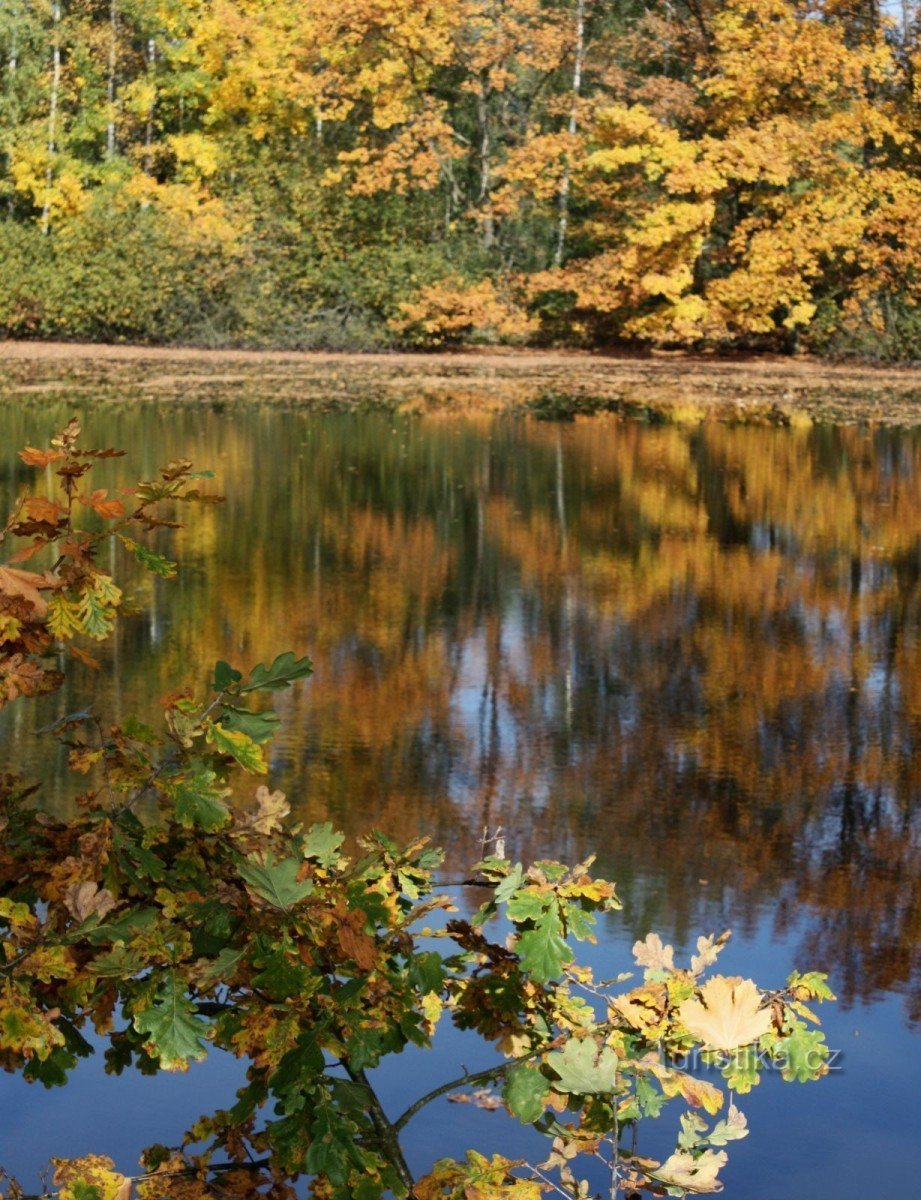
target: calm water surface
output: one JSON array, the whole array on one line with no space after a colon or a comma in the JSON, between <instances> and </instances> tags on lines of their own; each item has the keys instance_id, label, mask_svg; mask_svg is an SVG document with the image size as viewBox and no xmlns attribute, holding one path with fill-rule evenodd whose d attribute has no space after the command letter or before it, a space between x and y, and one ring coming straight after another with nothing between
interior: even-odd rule
<instances>
[{"instance_id":1,"label":"calm water surface","mask_svg":"<svg viewBox=\"0 0 921 1200\"><path fill-rule=\"evenodd\" d=\"M169 552L183 564L179 581L131 580L137 615L125 619L97 677L74 675L41 716L69 711L92 686L101 712L154 714L157 696L186 679L202 687L217 657L245 667L290 648L312 655L317 673L309 684L278 699L285 730L273 753L272 775L303 819L329 819L352 833L374 824L403 839L429 833L459 870L475 858L481 829L502 825L513 857L598 855L600 871L617 881L626 911L606 926L592 958L608 976L629 966L629 945L654 927L686 950L700 931L735 930L723 967L775 985L795 966L827 970L841 1001L825 1017L841 1069L808 1088L768 1080L743 1103L754 1131L733 1153L726 1193L737 1200L782 1196L865 1200L864 1151L899 1181L917 1179L921 905L921 758L921 434L848 428L652 427L611 422L562 427L518 420L322 416L232 406L222 409L111 407L83 413L90 442L127 448L126 463L105 465L110 480L134 478L181 454L215 470L227 504L195 513ZM110 1153L127 1172L144 1144L175 1141L187 1122L227 1100L241 1073L237 1063L216 1059L181 1079L107 1079L98 1060L81 1065L68 1088L52 1094L0 1076L0 1163L31 1182L50 1154ZM468 1147L527 1153L531 1136L499 1115L447 1104L433 1107L411 1127L410 1157L418 1167ZM65 410L38 406L0 409L0 501L5 510L27 478L15 448L45 441ZM66 807L72 787L52 747L33 736L35 709L13 706L0 723L6 757L45 777L55 804ZM488 1052L449 1032L434 1063L420 1056L379 1082L395 1110L404 1107L406 1078L419 1090L490 1060Z\"/></svg>"}]
</instances>

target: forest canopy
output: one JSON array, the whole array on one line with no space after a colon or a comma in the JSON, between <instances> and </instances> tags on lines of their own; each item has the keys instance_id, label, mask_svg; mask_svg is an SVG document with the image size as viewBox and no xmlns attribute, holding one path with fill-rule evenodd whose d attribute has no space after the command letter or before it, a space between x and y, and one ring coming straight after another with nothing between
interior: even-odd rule
<instances>
[{"instance_id":1,"label":"forest canopy","mask_svg":"<svg viewBox=\"0 0 921 1200\"><path fill-rule=\"evenodd\" d=\"M610 5L599 0L39 0L0 0L0 332L13 335L304 347L428 346L468 340L590 345L638 342L670 346L796 349L894 359L921 358L921 166L918 149L921 47L914 5L883 9L873 0L690 0Z\"/></svg>"}]
</instances>

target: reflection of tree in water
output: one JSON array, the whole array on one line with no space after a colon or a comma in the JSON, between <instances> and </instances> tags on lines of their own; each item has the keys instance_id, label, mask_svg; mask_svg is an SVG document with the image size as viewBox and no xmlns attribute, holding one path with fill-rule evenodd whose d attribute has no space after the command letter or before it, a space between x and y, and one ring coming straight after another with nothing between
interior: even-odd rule
<instances>
[{"instance_id":1,"label":"reflection of tree in water","mask_svg":"<svg viewBox=\"0 0 921 1200\"><path fill-rule=\"evenodd\" d=\"M311 686L285 699L287 726L273 769L304 818L329 818L356 832L372 821L401 836L430 832L460 865L474 852L483 823L505 826L513 853L575 857L596 849L619 884L637 932L670 927L679 938L723 915L750 929L768 909L783 932L804 927L809 961L834 968L845 1000L913 987L911 1011L919 1016L917 768L911 756L921 714L919 550L921 523L921 439L912 435L829 428L778 430L705 425L689 430L597 423L566 428L518 422L311 418L292 413L174 411L168 420L139 408L95 419L148 468L181 451L215 467L229 498L223 512L200 517L181 537L182 579L145 597L153 615L126 622L114 651L120 670L103 672L114 708L149 711L154 697L222 656L245 665L290 646L311 651L318 671ZM7 446L39 437L52 417L3 414ZM14 754L32 747L29 732L6 723Z\"/></svg>"}]
</instances>

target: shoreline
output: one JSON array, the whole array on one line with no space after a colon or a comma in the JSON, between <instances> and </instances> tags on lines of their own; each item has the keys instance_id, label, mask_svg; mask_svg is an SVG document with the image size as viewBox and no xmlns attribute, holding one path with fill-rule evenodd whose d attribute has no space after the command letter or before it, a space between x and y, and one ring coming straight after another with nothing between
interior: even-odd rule
<instances>
[{"instance_id":1,"label":"shoreline","mask_svg":"<svg viewBox=\"0 0 921 1200\"><path fill-rule=\"evenodd\" d=\"M438 352L382 351L370 352L246 350L31 341L0 341L0 399L28 401L42 397L110 402L154 401L164 403L244 402L345 410L384 406L394 410L422 413L536 411L545 416L578 416L584 411L685 422L716 419L786 424L806 420L921 426L921 367L833 363L818 358L741 355L721 357L677 351L613 352L476 347Z\"/></svg>"}]
</instances>

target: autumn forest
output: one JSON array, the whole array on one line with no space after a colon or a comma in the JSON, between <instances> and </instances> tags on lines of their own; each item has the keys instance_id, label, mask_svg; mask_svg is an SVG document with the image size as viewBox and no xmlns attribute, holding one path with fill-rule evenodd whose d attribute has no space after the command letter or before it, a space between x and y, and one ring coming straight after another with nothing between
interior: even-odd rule
<instances>
[{"instance_id":1,"label":"autumn forest","mask_svg":"<svg viewBox=\"0 0 921 1200\"><path fill-rule=\"evenodd\" d=\"M624 0L338 0L0 0L0 332L13 336L351 349L489 342L591 346L628 344L814 352L899 361L921 358L921 160L918 153L921 48L914 4L883 8L873 0Z\"/></svg>"}]
</instances>

